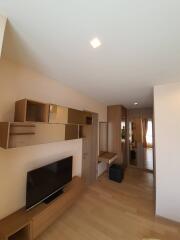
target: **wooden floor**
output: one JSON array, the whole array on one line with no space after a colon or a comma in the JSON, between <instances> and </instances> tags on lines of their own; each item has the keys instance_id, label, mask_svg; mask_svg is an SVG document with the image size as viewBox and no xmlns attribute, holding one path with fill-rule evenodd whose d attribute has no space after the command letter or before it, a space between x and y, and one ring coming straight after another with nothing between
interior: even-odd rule
<instances>
[{"instance_id":1,"label":"wooden floor","mask_svg":"<svg viewBox=\"0 0 180 240\"><path fill-rule=\"evenodd\" d=\"M141 240L144 238L152 238L164 240L180 240L180 225L154 217L154 206L153 183L153 175L136 169L127 169L124 181L121 184L114 182L108 180L106 175L101 176L98 181L87 190L78 202L41 236L38 240L116 240Z\"/></svg>"}]
</instances>

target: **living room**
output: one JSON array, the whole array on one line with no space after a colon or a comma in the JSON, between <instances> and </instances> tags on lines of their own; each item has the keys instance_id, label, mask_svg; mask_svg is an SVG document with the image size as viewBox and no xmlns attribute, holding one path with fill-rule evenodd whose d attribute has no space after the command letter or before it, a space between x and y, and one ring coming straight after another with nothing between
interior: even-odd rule
<instances>
[{"instance_id":1,"label":"living room","mask_svg":"<svg viewBox=\"0 0 180 240\"><path fill-rule=\"evenodd\" d=\"M91 2L79 0L75 2L61 1L13 1L1 0L0 5L0 81L1 85L0 104L0 183L1 194L0 205L0 240L17 239L29 240L38 239L100 239L104 240L117 239L179 239L180 211L179 207L180 195L178 188L180 164L178 160L179 144L179 133L180 73L179 69L180 49L178 28L180 21L180 3L175 0L171 1L145 2L141 0L135 1L107 1ZM38 179L36 193L29 194L28 181L32 181L34 174L48 166L60 169L64 159L69 172L65 177L66 170L61 173L66 181L55 187L48 185L50 181L47 175L42 179ZM43 202L50 197L54 197L49 204ZM64 193L58 192L64 188ZM37 194L44 190L41 196ZM43 176L42 172L37 176Z\"/></svg>"}]
</instances>

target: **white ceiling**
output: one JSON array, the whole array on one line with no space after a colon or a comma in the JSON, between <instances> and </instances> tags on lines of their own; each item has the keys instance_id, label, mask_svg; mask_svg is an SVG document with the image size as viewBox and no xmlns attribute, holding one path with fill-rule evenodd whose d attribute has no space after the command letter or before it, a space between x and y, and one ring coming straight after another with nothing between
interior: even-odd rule
<instances>
[{"instance_id":1,"label":"white ceiling","mask_svg":"<svg viewBox=\"0 0 180 240\"><path fill-rule=\"evenodd\" d=\"M139 106L148 106L152 105L152 92L153 85L164 83L180 81L180 0L174 0L63 0L0 0L0 13L6 15L9 19L8 29L7 29L4 53L6 57L29 66L55 79L64 83L108 104L123 104L128 107L133 107L133 101L139 101ZM98 37L102 43L101 48L93 49L89 43L94 37Z\"/></svg>"}]
</instances>

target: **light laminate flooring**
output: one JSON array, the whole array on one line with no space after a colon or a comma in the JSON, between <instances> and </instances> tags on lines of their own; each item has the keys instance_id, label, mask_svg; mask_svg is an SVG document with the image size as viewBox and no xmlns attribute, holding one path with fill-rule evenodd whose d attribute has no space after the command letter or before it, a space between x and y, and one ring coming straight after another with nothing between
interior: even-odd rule
<instances>
[{"instance_id":1,"label":"light laminate flooring","mask_svg":"<svg viewBox=\"0 0 180 240\"><path fill-rule=\"evenodd\" d=\"M106 173L98 179L96 183L89 187L76 203L59 219L40 236L37 240L140 240L148 238L167 240L180 240L180 225L171 222L166 220L163 220L154 216L154 202L153 179L152 173L148 173L137 169L127 169L123 183L118 183L108 180Z\"/></svg>"}]
</instances>

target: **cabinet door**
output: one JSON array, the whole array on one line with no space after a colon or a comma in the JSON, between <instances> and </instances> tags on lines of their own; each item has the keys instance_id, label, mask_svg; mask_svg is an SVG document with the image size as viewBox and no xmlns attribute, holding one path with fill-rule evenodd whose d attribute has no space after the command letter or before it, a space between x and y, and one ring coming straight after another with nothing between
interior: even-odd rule
<instances>
[{"instance_id":1,"label":"cabinet door","mask_svg":"<svg viewBox=\"0 0 180 240\"><path fill-rule=\"evenodd\" d=\"M73 124L82 124L84 123L83 119L84 121L83 117L83 113L82 111L70 108L68 110L68 123Z\"/></svg>"},{"instance_id":2,"label":"cabinet door","mask_svg":"<svg viewBox=\"0 0 180 240\"><path fill-rule=\"evenodd\" d=\"M2 122L4 123L0 123L0 147L7 149L9 145L9 135L10 123L8 122Z\"/></svg>"},{"instance_id":3,"label":"cabinet door","mask_svg":"<svg viewBox=\"0 0 180 240\"><path fill-rule=\"evenodd\" d=\"M65 140L67 140L78 139L79 135L78 130L79 130L78 125L73 125L69 124L65 126Z\"/></svg>"},{"instance_id":4,"label":"cabinet door","mask_svg":"<svg viewBox=\"0 0 180 240\"><path fill-rule=\"evenodd\" d=\"M49 123L64 123L64 124L68 123L68 108L56 105L52 105L51 103L49 111Z\"/></svg>"},{"instance_id":5,"label":"cabinet door","mask_svg":"<svg viewBox=\"0 0 180 240\"><path fill-rule=\"evenodd\" d=\"M15 106L15 114L14 121L17 122L25 122L26 120L27 103L27 99L21 99L23 100L16 101Z\"/></svg>"}]
</instances>

